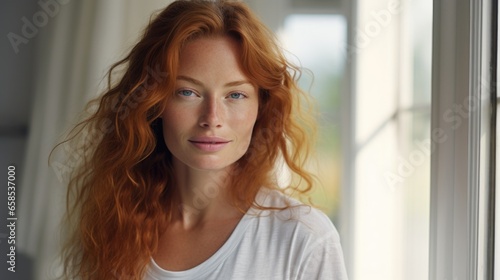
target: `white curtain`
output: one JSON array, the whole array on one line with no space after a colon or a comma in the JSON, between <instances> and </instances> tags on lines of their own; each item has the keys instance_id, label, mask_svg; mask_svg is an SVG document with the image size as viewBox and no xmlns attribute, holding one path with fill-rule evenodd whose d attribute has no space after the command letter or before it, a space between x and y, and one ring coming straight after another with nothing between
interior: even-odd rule
<instances>
[{"instance_id":1,"label":"white curtain","mask_svg":"<svg viewBox=\"0 0 500 280\"><path fill-rule=\"evenodd\" d=\"M30 131L19 200L17 239L18 250L34 258L34 279L53 279L61 268L58 258L60 247L60 220L65 210L65 198L66 188L58 177L63 170L48 166L48 157L51 150L69 128L76 123L77 117L88 100L102 91L106 84L104 77L106 71L112 63L123 57L140 35L142 30L149 21L151 14L169 4L173 0L150 0L146 1L124 0L110 0L104 1L92 0L80 1L59 0L51 2L58 4L59 9L54 16L50 16L48 24L39 29L35 81L34 103L30 126Z\"/></svg>"}]
</instances>

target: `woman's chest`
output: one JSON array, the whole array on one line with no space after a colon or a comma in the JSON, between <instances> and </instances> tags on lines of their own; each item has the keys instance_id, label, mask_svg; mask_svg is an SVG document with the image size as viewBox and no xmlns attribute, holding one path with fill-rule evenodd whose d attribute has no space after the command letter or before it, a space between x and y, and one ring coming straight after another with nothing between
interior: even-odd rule
<instances>
[{"instance_id":1,"label":"woman's chest","mask_svg":"<svg viewBox=\"0 0 500 280\"><path fill-rule=\"evenodd\" d=\"M226 243L237 224L237 220L235 223L228 223L216 226L212 226L202 230L189 231L174 229L167 230L161 237L159 241L157 253L153 257L156 263L163 269L173 271L183 271L194 267L202 263L208 259L213 255Z\"/></svg>"}]
</instances>

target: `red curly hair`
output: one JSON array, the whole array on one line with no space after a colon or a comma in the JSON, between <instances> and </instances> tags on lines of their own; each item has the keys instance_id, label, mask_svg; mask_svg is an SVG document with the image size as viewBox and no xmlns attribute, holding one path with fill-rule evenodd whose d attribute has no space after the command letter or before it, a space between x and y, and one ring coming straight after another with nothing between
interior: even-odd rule
<instances>
[{"instance_id":1,"label":"red curly hair","mask_svg":"<svg viewBox=\"0 0 500 280\"><path fill-rule=\"evenodd\" d=\"M126 57L113 65L108 73L108 90L99 98L89 103L93 113L73 129L66 141L82 143L75 151L79 153L79 164L70 176L66 220L69 238L63 252L65 272L63 277L74 279L141 279L157 247L160 234L170 220L173 209L172 192L174 175L171 164L172 156L164 143L160 116L169 97L173 93L180 50L190 40L206 36L229 36L237 41L240 47L243 71L259 89L259 111L248 152L235 163L228 185L233 204L241 209L253 205L255 196L262 186L286 191L278 186L275 171L277 160L281 158L294 176L288 189L305 195L311 188L314 177L304 168L314 137L314 117L311 113L307 95L298 88L297 81L300 70L287 61L274 36L249 9L245 4L229 1L180 0L172 3L151 20L142 37ZM115 75L120 75L119 81L113 82Z\"/></svg>"}]
</instances>

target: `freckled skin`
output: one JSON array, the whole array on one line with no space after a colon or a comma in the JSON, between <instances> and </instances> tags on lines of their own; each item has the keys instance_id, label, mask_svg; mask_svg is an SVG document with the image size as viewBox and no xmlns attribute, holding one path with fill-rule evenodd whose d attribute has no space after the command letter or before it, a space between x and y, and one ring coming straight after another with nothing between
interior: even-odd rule
<instances>
[{"instance_id":1,"label":"freckled skin","mask_svg":"<svg viewBox=\"0 0 500 280\"><path fill-rule=\"evenodd\" d=\"M200 38L187 44L181 51L177 79L174 96L169 101L162 115L164 136L165 143L174 156L174 165L197 170L222 170L228 168L245 154L249 145L258 110L258 91L241 69L237 42L228 37L218 37L214 38ZM230 141L219 151L206 151L199 148L188 140L198 137L214 137L219 137Z\"/></svg>"}]
</instances>

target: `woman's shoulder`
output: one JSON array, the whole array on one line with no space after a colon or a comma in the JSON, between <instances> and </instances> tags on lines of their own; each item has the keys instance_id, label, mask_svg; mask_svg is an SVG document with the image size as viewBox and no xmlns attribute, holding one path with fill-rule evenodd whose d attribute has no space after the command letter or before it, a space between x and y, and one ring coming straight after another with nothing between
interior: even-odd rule
<instances>
[{"instance_id":1,"label":"woman's shoulder","mask_svg":"<svg viewBox=\"0 0 500 280\"><path fill-rule=\"evenodd\" d=\"M277 230L281 228L287 230L292 230L299 235L303 235L315 238L323 238L327 237L336 243L339 242L339 235L337 230L328 216L320 210L312 206L303 203L281 191L266 188L262 188L255 200L257 204L266 208L275 208L259 211L259 217L267 217Z\"/></svg>"}]
</instances>

